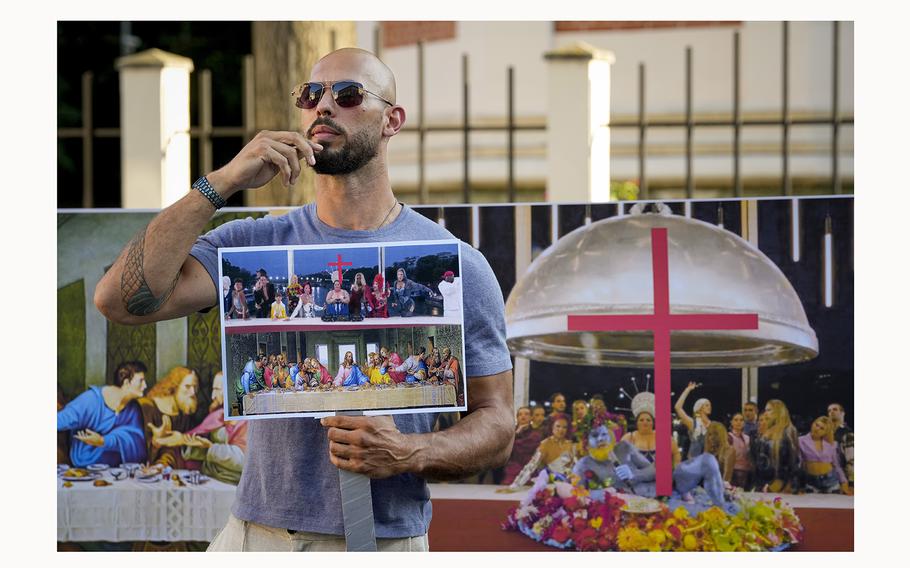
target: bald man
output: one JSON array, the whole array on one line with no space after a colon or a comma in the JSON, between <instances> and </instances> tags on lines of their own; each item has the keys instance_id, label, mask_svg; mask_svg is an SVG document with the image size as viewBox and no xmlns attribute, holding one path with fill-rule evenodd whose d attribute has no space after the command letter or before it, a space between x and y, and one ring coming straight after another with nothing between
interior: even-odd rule
<instances>
[{"instance_id":1,"label":"bald man","mask_svg":"<svg viewBox=\"0 0 910 568\"><path fill-rule=\"evenodd\" d=\"M295 91L293 103L299 110L299 131L262 131L227 165L197 180L186 196L160 213L131 241L95 289L95 303L106 317L123 324L140 324L180 317L218 305L217 254L218 247L369 242L454 239L451 233L396 200L388 175L388 143L405 125L406 111L396 103L395 79L388 67L367 51L347 48L330 53L314 65L309 81ZM511 364L505 341L504 307L501 291L486 259L468 244L461 243L463 290L473 301L464 314L468 386L467 415L451 428L433 433L434 414L413 414L377 417L345 417L256 420L249 424L247 456L230 519L209 549L221 550L344 550L345 544L337 467L371 477L376 536L379 550L426 550L431 508L425 479L458 479L503 465L510 455L514 431ZM199 234L226 198L242 190L259 188L277 175L285 185L295 184L304 166L315 170L316 200L283 216L228 222L199 238Z\"/></svg>"}]
</instances>

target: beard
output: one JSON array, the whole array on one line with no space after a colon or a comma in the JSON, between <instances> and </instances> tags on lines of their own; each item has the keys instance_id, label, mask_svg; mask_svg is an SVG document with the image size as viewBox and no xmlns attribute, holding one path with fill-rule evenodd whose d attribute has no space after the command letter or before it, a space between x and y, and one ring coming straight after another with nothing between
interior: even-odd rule
<instances>
[{"instance_id":1,"label":"beard","mask_svg":"<svg viewBox=\"0 0 910 568\"><path fill-rule=\"evenodd\" d=\"M378 154L379 146L379 139L371 137L367 130L361 130L349 137L347 143L339 147L323 144L325 149L316 156L316 162L313 168L317 174L332 175L345 175L356 171L373 159ZM330 124L318 120L312 125L325 124L344 134L344 132L337 128L334 123Z\"/></svg>"},{"instance_id":2,"label":"beard","mask_svg":"<svg viewBox=\"0 0 910 568\"><path fill-rule=\"evenodd\" d=\"M175 398L177 403L178 408L182 414L191 415L197 410L198 401L195 396L185 396L178 393Z\"/></svg>"},{"instance_id":3,"label":"beard","mask_svg":"<svg viewBox=\"0 0 910 568\"><path fill-rule=\"evenodd\" d=\"M607 462L610 458L610 454L612 451L612 445L605 445L607 446L593 447L589 447L589 453L591 457L595 460L599 462Z\"/></svg>"}]
</instances>

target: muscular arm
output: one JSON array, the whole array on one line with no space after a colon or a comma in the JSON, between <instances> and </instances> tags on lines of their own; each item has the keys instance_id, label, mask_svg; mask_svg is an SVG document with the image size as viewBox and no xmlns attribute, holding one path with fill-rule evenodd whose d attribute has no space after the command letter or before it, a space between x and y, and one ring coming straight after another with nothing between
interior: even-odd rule
<instances>
[{"instance_id":1,"label":"muscular arm","mask_svg":"<svg viewBox=\"0 0 910 568\"><path fill-rule=\"evenodd\" d=\"M437 480L454 480L503 465L509 458L514 437L514 418L512 412L512 371L508 371L495 375L469 379L468 400L469 413L452 427L439 432L405 435L397 430L391 417L363 417L335 416L322 419L322 424L328 428L330 460L338 467L377 478L381 478L402 473L411 473Z\"/></svg>"},{"instance_id":2,"label":"muscular arm","mask_svg":"<svg viewBox=\"0 0 910 568\"><path fill-rule=\"evenodd\" d=\"M94 299L96 307L110 320L125 324L140 324L180 317L216 304L218 300L217 290L207 271L196 259L188 256L191 248L215 209L200 192L192 191L154 218L151 223L134 237L96 287Z\"/></svg>"},{"instance_id":3,"label":"muscular arm","mask_svg":"<svg viewBox=\"0 0 910 568\"><path fill-rule=\"evenodd\" d=\"M191 190L188 194L156 216L148 226L134 237L96 287L94 300L97 307L108 319L125 324L141 324L180 317L214 305L219 301L219 293L204 267L189 255L191 248L216 209L199 191ZM299 175L301 158L314 165L313 150L322 150L322 145L306 141L300 133L262 131L228 164L207 176L214 189L225 199L238 191L260 187L280 172L285 185L293 183Z\"/></svg>"}]
</instances>

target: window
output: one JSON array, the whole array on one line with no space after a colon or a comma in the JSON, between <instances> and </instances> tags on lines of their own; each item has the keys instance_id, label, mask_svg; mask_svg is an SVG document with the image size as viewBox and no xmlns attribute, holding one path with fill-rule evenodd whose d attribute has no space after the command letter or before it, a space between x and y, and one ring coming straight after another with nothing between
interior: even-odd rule
<instances>
[{"instance_id":1,"label":"window","mask_svg":"<svg viewBox=\"0 0 910 568\"><path fill-rule=\"evenodd\" d=\"M317 344L315 347L316 357L322 365L327 366L328 364L328 344Z\"/></svg>"},{"instance_id":2,"label":"window","mask_svg":"<svg viewBox=\"0 0 910 568\"><path fill-rule=\"evenodd\" d=\"M372 353L377 353L378 355L379 349L379 344L377 343L367 343L366 346L366 352L367 354Z\"/></svg>"}]
</instances>

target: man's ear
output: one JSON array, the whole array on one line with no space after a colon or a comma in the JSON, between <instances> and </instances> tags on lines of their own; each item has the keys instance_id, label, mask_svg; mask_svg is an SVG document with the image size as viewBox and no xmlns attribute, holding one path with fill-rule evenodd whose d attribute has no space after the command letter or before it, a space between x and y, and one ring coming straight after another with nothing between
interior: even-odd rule
<instances>
[{"instance_id":1,"label":"man's ear","mask_svg":"<svg viewBox=\"0 0 910 568\"><path fill-rule=\"evenodd\" d=\"M404 107L396 106L391 107L387 116L387 121L383 131L383 135L390 137L398 133L404 125L406 120L406 115Z\"/></svg>"}]
</instances>

